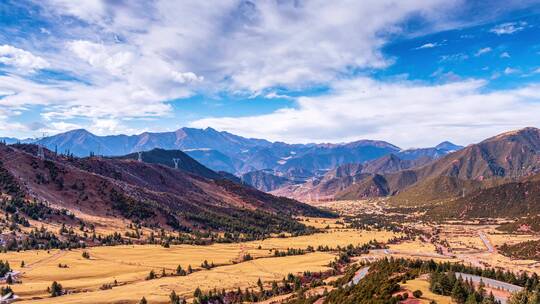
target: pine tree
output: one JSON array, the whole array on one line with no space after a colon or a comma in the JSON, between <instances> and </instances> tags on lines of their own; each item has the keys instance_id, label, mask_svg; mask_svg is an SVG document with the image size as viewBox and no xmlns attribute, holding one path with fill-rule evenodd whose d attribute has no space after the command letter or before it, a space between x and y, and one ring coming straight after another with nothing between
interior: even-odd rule
<instances>
[{"instance_id":1,"label":"pine tree","mask_svg":"<svg viewBox=\"0 0 540 304\"><path fill-rule=\"evenodd\" d=\"M173 290L170 295L170 303L173 304L178 304L182 303L180 301L180 297L176 294L174 290Z\"/></svg>"},{"instance_id":2,"label":"pine tree","mask_svg":"<svg viewBox=\"0 0 540 304\"><path fill-rule=\"evenodd\" d=\"M139 302L139 304L148 304L148 303L144 296L143 296Z\"/></svg>"},{"instance_id":3,"label":"pine tree","mask_svg":"<svg viewBox=\"0 0 540 304\"><path fill-rule=\"evenodd\" d=\"M11 275L12 274L8 274L7 278L6 279L6 283L9 285L13 284L13 279Z\"/></svg>"},{"instance_id":4,"label":"pine tree","mask_svg":"<svg viewBox=\"0 0 540 304\"><path fill-rule=\"evenodd\" d=\"M202 296L202 292L200 288L198 286L194 292L194 297L197 298L201 297Z\"/></svg>"},{"instance_id":5,"label":"pine tree","mask_svg":"<svg viewBox=\"0 0 540 304\"><path fill-rule=\"evenodd\" d=\"M258 287L259 287L261 292L265 291L264 290L263 284L260 278L259 278L257 282Z\"/></svg>"},{"instance_id":6,"label":"pine tree","mask_svg":"<svg viewBox=\"0 0 540 304\"><path fill-rule=\"evenodd\" d=\"M475 296L474 293L469 293L465 302L467 304L477 304L477 301Z\"/></svg>"},{"instance_id":7,"label":"pine tree","mask_svg":"<svg viewBox=\"0 0 540 304\"><path fill-rule=\"evenodd\" d=\"M467 298L467 292L465 288L462 280L457 280L454 285L452 289L451 296L457 303L461 304L465 303L465 302Z\"/></svg>"},{"instance_id":8,"label":"pine tree","mask_svg":"<svg viewBox=\"0 0 540 304\"><path fill-rule=\"evenodd\" d=\"M278 285L276 281L273 281L272 284L272 291L273 295L277 295L279 291L279 289Z\"/></svg>"},{"instance_id":9,"label":"pine tree","mask_svg":"<svg viewBox=\"0 0 540 304\"><path fill-rule=\"evenodd\" d=\"M182 265L178 265L178 266L176 270L177 275L184 276L186 275L186 271L180 266Z\"/></svg>"},{"instance_id":10,"label":"pine tree","mask_svg":"<svg viewBox=\"0 0 540 304\"><path fill-rule=\"evenodd\" d=\"M51 295L51 297L54 297L61 296L63 293L62 285L54 281L49 289L48 289Z\"/></svg>"}]
</instances>

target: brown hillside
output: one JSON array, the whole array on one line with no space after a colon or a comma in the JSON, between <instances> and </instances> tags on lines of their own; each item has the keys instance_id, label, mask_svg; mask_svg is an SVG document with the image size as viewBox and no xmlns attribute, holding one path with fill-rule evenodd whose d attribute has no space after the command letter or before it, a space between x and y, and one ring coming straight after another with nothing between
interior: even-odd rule
<instances>
[{"instance_id":1,"label":"brown hillside","mask_svg":"<svg viewBox=\"0 0 540 304\"><path fill-rule=\"evenodd\" d=\"M122 219L142 223L147 226L162 227L175 230L203 230L237 232L260 236L267 233L283 231L302 231L303 226L292 220L290 215L329 215L312 207L289 199L279 198L224 180L205 178L182 170L178 170L158 164L150 164L127 159L86 158L82 159L64 156L56 156L47 150L47 161L35 157L36 147L29 145L6 146L0 145L0 159L6 172L16 180L27 197L45 202L53 208L64 208L83 218L99 218L111 221Z\"/></svg>"}]
</instances>

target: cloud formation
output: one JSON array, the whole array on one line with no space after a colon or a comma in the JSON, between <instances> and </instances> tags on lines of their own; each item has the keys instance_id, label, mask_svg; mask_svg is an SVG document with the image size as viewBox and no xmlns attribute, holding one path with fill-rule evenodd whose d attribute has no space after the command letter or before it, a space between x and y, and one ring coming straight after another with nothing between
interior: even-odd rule
<instances>
[{"instance_id":1,"label":"cloud formation","mask_svg":"<svg viewBox=\"0 0 540 304\"><path fill-rule=\"evenodd\" d=\"M15 47L10 45L0 45L0 63L10 66L22 72L33 72L37 70L46 68L50 65L46 60L38 56L33 55L32 53Z\"/></svg>"},{"instance_id":2,"label":"cloud formation","mask_svg":"<svg viewBox=\"0 0 540 304\"><path fill-rule=\"evenodd\" d=\"M9 92L2 100L3 105L15 107L47 106L41 114L47 124L67 119L84 118L91 120L130 119L141 119L171 115L171 102L202 91L211 95L225 92L229 94L266 95L276 87L299 89L315 85L327 85L351 70L380 69L388 66L393 60L383 56L381 49L390 36L402 34L403 29L399 24L411 17L422 18L427 24L441 19L444 11L455 7L460 1L426 0L401 1L389 0L363 2L353 1L334 2L324 1L257 1L235 0L213 1L114 1L92 0L86 1L47 0L34 3L41 5L46 22L52 24L50 29L41 28L40 57L31 54L36 50L25 50L11 46L0 46L0 62L28 72L48 68L67 77L40 81L26 77L22 72L1 76L0 90Z\"/></svg>"},{"instance_id":3,"label":"cloud formation","mask_svg":"<svg viewBox=\"0 0 540 304\"><path fill-rule=\"evenodd\" d=\"M285 122L280 130L288 134L285 138L301 140L312 135L298 131L300 127L321 134L320 140L341 140L338 132L330 131L333 125L346 137L354 137L341 123L319 119L325 130L318 131L296 114L318 119L319 109L328 108L334 119L346 118L361 130L379 130L379 124L390 122L356 113L337 115L322 100L343 100L345 83L359 86L358 90L371 90L375 87L394 89L390 84L362 77L355 82L354 77L383 73L400 59L382 51L391 40L460 27L453 17L467 8L467 1L457 0L300 1L296 0L263 1L233 0L210 1L171 0L139 1L123 1L90 0L86 1L55 0L29 1L40 7L32 18L40 19L35 40L14 39L14 44L0 46L0 67L9 73L0 73L0 106L7 111L27 112L31 108L38 108L44 125L51 130L91 126L96 132L132 132L125 122L172 118L183 99L198 94L210 100L242 96L265 98L270 102L295 99L285 94L294 90L294 96L309 94L311 89L331 87L331 94L318 98L299 97L296 109L285 108L268 115L273 118L291 119L305 125L296 127ZM470 49L461 50L443 38L434 42L409 44L406 49L426 49L415 53L423 56L433 51L442 71L434 74L437 81L463 83L463 75L448 66L460 64L474 54ZM490 30L497 35L511 34L524 29L528 25L523 22L502 23ZM399 81L396 88L408 95L415 86L430 93L429 86ZM415 106L415 100L401 98L402 105L392 105L397 109ZM198 120L195 124L215 123L224 127L227 119ZM375 103L369 107L377 108L383 99L363 96ZM279 138L275 129L260 132ZM486 48L477 51L478 56L493 50ZM508 62L497 69L502 73L503 68L514 63ZM312 107L307 106L318 100L322 103ZM440 90L445 87L434 86L432 90ZM355 114L362 122L354 122ZM342 109L356 104L344 104ZM187 120L179 117L178 124ZM270 123L261 129L272 128ZM242 122L231 118L231 122Z\"/></svg>"},{"instance_id":4,"label":"cloud formation","mask_svg":"<svg viewBox=\"0 0 540 304\"><path fill-rule=\"evenodd\" d=\"M486 48L482 48L478 50L475 54L476 57L483 55L492 51L493 50L489 47L484 47Z\"/></svg>"},{"instance_id":5,"label":"cloud formation","mask_svg":"<svg viewBox=\"0 0 540 304\"><path fill-rule=\"evenodd\" d=\"M530 86L520 89L487 93L482 92L486 82L481 80L468 80L433 86L404 81L391 83L377 81L367 78L341 81L335 84L330 94L318 97L303 97L298 99L296 107L278 110L271 114L243 117L207 118L192 122L193 127L204 127L209 126L246 136L293 142L334 142L358 140L364 138L386 140L406 148L412 146L428 146L436 144L444 138L460 143L470 143L509 129L539 125L540 119L536 113L540 113L540 86Z\"/></svg>"},{"instance_id":6,"label":"cloud formation","mask_svg":"<svg viewBox=\"0 0 540 304\"><path fill-rule=\"evenodd\" d=\"M425 49L434 48L438 46L440 46L440 44L435 42L433 43L429 42L431 43L426 43L420 46L415 48L416 50Z\"/></svg>"},{"instance_id":7,"label":"cloud formation","mask_svg":"<svg viewBox=\"0 0 540 304\"><path fill-rule=\"evenodd\" d=\"M526 28L527 24L526 22L508 22L510 23L506 23L500 24L494 27L490 30L490 32L494 33L498 35L507 35L515 33L523 30Z\"/></svg>"}]
</instances>

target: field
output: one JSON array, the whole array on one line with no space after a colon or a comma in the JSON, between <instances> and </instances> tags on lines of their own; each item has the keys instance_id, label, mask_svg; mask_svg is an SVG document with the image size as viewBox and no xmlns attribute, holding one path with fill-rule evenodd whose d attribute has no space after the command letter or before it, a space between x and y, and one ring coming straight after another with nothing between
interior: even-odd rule
<instances>
[{"instance_id":1,"label":"field","mask_svg":"<svg viewBox=\"0 0 540 304\"><path fill-rule=\"evenodd\" d=\"M416 290L422 291L423 296L419 299L420 303L429 304L432 300L439 304L449 304L453 303L450 297L438 295L433 293L429 290L429 282L424 278L418 278L416 279L407 281L405 284L400 284L403 289L409 292L409 297L412 298L412 292Z\"/></svg>"},{"instance_id":2,"label":"field","mask_svg":"<svg viewBox=\"0 0 540 304\"><path fill-rule=\"evenodd\" d=\"M167 303L169 295L173 289L179 294L188 297L192 295L197 286L204 290L210 290L216 287L230 289L256 287L256 283L259 278L264 281L273 280L278 280L290 273L296 273L306 271L318 271L328 269L325 265L335 257L328 253L313 253L307 255L276 258L259 259L238 264L219 267L209 270L199 271L185 277L168 277L152 280L139 279L148 273L145 271L140 274L138 281L108 290L102 290L72 294L56 298L45 298L31 303L110 303L125 301L134 303L144 296L150 303ZM102 277L101 273L94 272L88 269L85 277L93 276ZM69 288L71 281L60 281ZM113 269L114 273L120 273L123 269ZM74 284L82 278L73 278Z\"/></svg>"},{"instance_id":3,"label":"field","mask_svg":"<svg viewBox=\"0 0 540 304\"><path fill-rule=\"evenodd\" d=\"M257 288L256 282L261 279L268 289L271 281L280 280L290 273L297 274L307 271L317 272L329 269L328 264L336 258L336 251L307 253L302 255L275 257L275 250L286 252L288 248L297 249L316 248L320 246L333 248L365 244L373 240L382 242L405 235L384 230L361 230L346 228L343 219L300 218L301 223L322 229L321 233L295 237L275 237L257 241L203 246L180 245L167 248L157 245L129 245L109 247L97 247L67 251L33 251L0 253L0 260L8 260L14 269L22 271L22 284L12 285L15 292L24 302L41 303L137 303L143 296L151 303L168 303L168 297L172 290L189 299L197 287L207 291L217 288L229 290ZM429 223L408 219L399 223L414 229L414 236L390 245L385 249L377 249L352 259L371 262L378 259L391 256L407 258L465 263L471 265L540 273L540 263L536 261L511 259L499 253L497 248L505 243L511 244L533 239L540 239L538 235L514 234L504 233L496 229L497 225L487 225L471 222ZM449 298L436 295L429 291L427 278L423 277L409 281L401 286L407 291L421 290L424 295L419 301L412 299L407 300L426 304L433 300L439 303L451 303ZM351 215L357 212L385 215L384 206L372 201L362 201L356 206L351 206L354 202L330 203L335 209L344 208ZM50 299L47 289L53 281L59 281L69 294ZM196 271L186 276L175 276L176 269L180 265L185 270L190 266ZM205 261L216 266L208 270L200 266ZM146 281L149 271L156 273L158 278ZM295 294L274 297L270 302L286 298ZM88 251L90 258L83 258L82 251ZM244 257L248 254L255 259L246 261ZM20 264L25 261L25 267L21 269Z\"/></svg>"},{"instance_id":4,"label":"field","mask_svg":"<svg viewBox=\"0 0 540 304\"><path fill-rule=\"evenodd\" d=\"M13 285L14 292L24 300L33 300L32 303L134 303L144 296L152 303L167 303L169 294L173 289L178 294L190 297L195 289L210 290L216 287L230 289L254 287L259 278L264 281L280 280L289 273L297 274L306 271L319 271L328 269L327 265L335 258L335 254L318 252L295 256L273 257L275 249L283 251L289 248L305 249L309 246L316 247L320 245L332 247L363 244L372 240L385 241L397 235L387 231L363 231L348 229L329 228L322 233L312 235L286 238L273 238L252 242L203 246L181 245L168 248L156 245L140 245L105 247L97 247L67 251L29 251L17 253L1 253L0 260L8 260L14 269L22 271L22 284ZM55 298L49 298L46 290L53 281L58 281L70 294ZM187 276L172 276L179 264L185 269L190 266L197 271ZM164 270L167 277L151 280L144 280L152 269L159 277ZM218 266L209 270L202 269L201 265L205 260ZM99 289L105 284L112 284L116 281L117 286L104 290ZM248 253L256 259L243 262L242 257ZM90 254L89 260L81 256L84 250ZM317 219L309 219L308 223L321 224ZM339 227L334 223L325 223L324 226ZM21 260L25 262L25 268L20 268ZM67 265L67 268L61 268L58 264Z\"/></svg>"}]
</instances>

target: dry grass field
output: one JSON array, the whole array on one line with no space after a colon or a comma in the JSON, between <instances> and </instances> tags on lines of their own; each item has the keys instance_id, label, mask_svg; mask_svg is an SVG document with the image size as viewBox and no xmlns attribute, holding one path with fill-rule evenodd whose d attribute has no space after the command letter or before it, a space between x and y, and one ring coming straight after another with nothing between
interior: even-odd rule
<instances>
[{"instance_id":1,"label":"dry grass field","mask_svg":"<svg viewBox=\"0 0 540 304\"><path fill-rule=\"evenodd\" d=\"M216 288L234 289L254 286L260 277L263 281L278 280L290 273L325 270L329 262L335 258L334 254L317 252L299 256L273 257L273 250L285 250L289 248L299 248L304 249L310 246L316 247L320 245L332 247L364 244L374 239L385 241L397 235L387 231L363 231L333 228L314 235L285 238L274 238L258 241L230 244L217 244L206 246L180 245L167 248L156 245L140 245L86 248L91 259L82 258L82 249L67 251L35 251L0 253L0 260L8 260L13 268L23 272L22 283L13 286L15 293L24 300L32 300L40 303L134 303L144 296L152 303L167 303L167 298L172 290L182 295L191 296L197 287L206 290ZM190 265L199 271L184 277L170 276L153 280L145 280L151 269L160 276L163 270L168 274L173 274L179 264L185 269ZM53 281L57 281L72 294L50 299L46 291ZM200 270L204 260L219 266L210 270ZM99 290L105 284L112 284L115 280L119 285L109 290ZM236 264L247 253L257 259ZM69 268L60 268L58 264L67 265ZM21 269L20 264L24 260L26 266ZM310 219L312 223L320 220Z\"/></svg>"},{"instance_id":2,"label":"dry grass field","mask_svg":"<svg viewBox=\"0 0 540 304\"><path fill-rule=\"evenodd\" d=\"M140 280L131 284L115 287L109 290L85 292L67 295L56 298L47 298L31 302L35 303L135 303L144 296L151 303L168 303L168 297L171 291L175 290L178 294L189 297L197 287L206 290L217 288L232 289L250 287L255 287L258 279L265 281L278 280L290 273L302 272L306 270L319 271L328 269L325 265L335 257L330 253L313 253L307 255L276 258L259 259L233 265L229 265L208 270L200 271L184 277L168 277L152 280Z\"/></svg>"},{"instance_id":3,"label":"dry grass field","mask_svg":"<svg viewBox=\"0 0 540 304\"><path fill-rule=\"evenodd\" d=\"M403 289L409 291L411 297L413 291L418 290L422 291L423 294L421 298L419 299L420 303L424 303L429 304L433 299L436 303L441 304L450 304L454 303L449 296L443 296L432 293L429 289L429 283L427 279L421 278L416 279L407 281L405 284L400 284Z\"/></svg>"},{"instance_id":4,"label":"dry grass field","mask_svg":"<svg viewBox=\"0 0 540 304\"><path fill-rule=\"evenodd\" d=\"M317 218L300 217L299 216L298 221L307 226L316 227L314 228L324 229L328 227L331 228L344 228L343 222L342 219Z\"/></svg>"},{"instance_id":5,"label":"dry grass field","mask_svg":"<svg viewBox=\"0 0 540 304\"><path fill-rule=\"evenodd\" d=\"M203 290L255 287L259 277L265 282L281 279L289 273L325 270L329 262L335 258L335 254L318 252L296 256L274 257L274 250L285 251L289 248L304 249L308 247L328 246L332 248L364 244L372 240L384 242L401 234L385 231L363 231L343 228L338 219L300 218L304 224L323 229L322 233L304 236L282 238L276 237L258 241L230 244L217 244L206 246L180 245L167 248L156 245L139 245L87 248L91 259L82 258L82 250L63 251L55 250L0 253L0 260L8 260L13 268L23 272L22 283L12 286L15 292L24 302L41 303L137 303L143 295L151 303L168 303L168 297L171 291L189 298L198 286ZM497 267L519 271L540 271L540 263L535 261L513 260L496 252L489 252L479 235L481 231L494 246L538 238L538 236L506 234L496 230L494 225L470 225L455 223L436 226L440 240L446 241L454 257L438 255L435 245L422 238L390 245L388 250L377 250L354 260L371 260L390 256L470 263L474 265ZM411 292L419 288L424 294L420 302L426 303L433 299L439 303L451 303L449 298L430 293L426 279L415 279L402 286ZM54 280L60 283L71 293L57 298L50 298L46 290ZM373 202L364 201L358 204L348 202L344 205L351 211L361 206L379 212ZM172 276L179 264L186 270L191 265L197 271L187 276ZM159 277L164 270L167 277L151 280L144 279L152 269ZM411 223L412 227L428 231L435 226L422 223ZM206 260L218 266L209 270L202 269L200 265ZM116 281L118 285L106 290L100 288L105 284L111 284ZM256 259L246 262L241 261L247 253ZM69 268L59 268L58 264L67 265ZM27 265L20 269L21 260ZM103 229L102 233L108 233L113 231Z\"/></svg>"}]
</instances>

